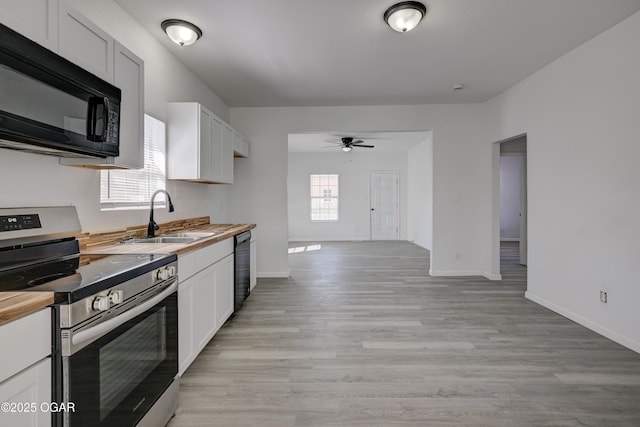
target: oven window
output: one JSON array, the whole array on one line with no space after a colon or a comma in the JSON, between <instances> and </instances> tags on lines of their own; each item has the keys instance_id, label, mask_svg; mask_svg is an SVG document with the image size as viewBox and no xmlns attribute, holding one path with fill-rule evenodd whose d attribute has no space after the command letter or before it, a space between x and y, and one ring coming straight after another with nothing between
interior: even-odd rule
<instances>
[{"instance_id":1,"label":"oven window","mask_svg":"<svg viewBox=\"0 0 640 427\"><path fill-rule=\"evenodd\" d=\"M99 349L100 391L100 421L110 414L156 367L166 359L166 307L163 307L103 347Z\"/></svg>"}]
</instances>

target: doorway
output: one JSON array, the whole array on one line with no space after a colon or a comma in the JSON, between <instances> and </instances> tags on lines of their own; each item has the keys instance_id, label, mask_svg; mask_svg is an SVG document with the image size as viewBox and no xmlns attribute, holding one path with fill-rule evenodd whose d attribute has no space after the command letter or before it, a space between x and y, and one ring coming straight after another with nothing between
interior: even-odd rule
<instances>
[{"instance_id":1,"label":"doorway","mask_svg":"<svg viewBox=\"0 0 640 427\"><path fill-rule=\"evenodd\" d=\"M527 218L528 214L527 191L527 136L523 135L494 143L493 152L494 159L493 166L494 181L493 190L493 251L493 279L501 280L505 270L515 266L526 266L528 257L528 245Z\"/></svg>"},{"instance_id":2,"label":"doorway","mask_svg":"<svg viewBox=\"0 0 640 427\"><path fill-rule=\"evenodd\" d=\"M371 240L399 240L399 173L396 171L388 172L370 172L370 218Z\"/></svg>"}]
</instances>

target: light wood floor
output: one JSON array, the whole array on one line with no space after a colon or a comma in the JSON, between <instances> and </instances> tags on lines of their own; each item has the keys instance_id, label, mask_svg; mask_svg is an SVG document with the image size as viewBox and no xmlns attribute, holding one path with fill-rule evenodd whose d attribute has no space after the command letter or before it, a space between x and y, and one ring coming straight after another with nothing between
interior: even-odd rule
<instances>
[{"instance_id":1,"label":"light wood floor","mask_svg":"<svg viewBox=\"0 0 640 427\"><path fill-rule=\"evenodd\" d=\"M200 426L640 426L640 355L608 340L524 298L526 270L517 264L517 247L507 244L503 251L503 281L492 282L480 277L458 278L435 278L428 276L428 252L408 242L323 242L320 249L290 254L291 278L261 280L241 311L217 334L182 378L179 410L169 427ZM310 249L308 244L292 242L291 247Z\"/></svg>"}]
</instances>

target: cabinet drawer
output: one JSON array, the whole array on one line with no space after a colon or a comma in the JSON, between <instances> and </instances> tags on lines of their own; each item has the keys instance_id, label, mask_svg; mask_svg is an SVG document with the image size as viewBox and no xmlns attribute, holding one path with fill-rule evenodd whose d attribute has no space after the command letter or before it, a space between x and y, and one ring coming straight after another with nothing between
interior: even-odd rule
<instances>
[{"instance_id":1,"label":"cabinet drawer","mask_svg":"<svg viewBox=\"0 0 640 427\"><path fill-rule=\"evenodd\" d=\"M46 308L39 311L17 319L0 326L0 342L5 349L11 349L11 351L4 352L3 358L3 362L0 366L0 382L5 380L51 354L51 337L52 333L51 324L51 308Z\"/></svg>"},{"instance_id":2,"label":"cabinet drawer","mask_svg":"<svg viewBox=\"0 0 640 427\"><path fill-rule=\"evenodd\" d=\"M230 238L201 249L195 252L196 258L196 264L198 271L222 259L233 252L233 239Z\"/></svg>"},{"instance_id":3,"label":"cabinet drawer","mask_svg":"<svg viewBox=\"0 0 640 427\"><path fill-rule=\"evenodd\" d=\"M179 255L178 260L178 271L179 281L181 282L185 280L214 263L222 259L233 252L233 239L230 238L222 241L192 252L183 255Z\"/></svg>"}]
</instances>

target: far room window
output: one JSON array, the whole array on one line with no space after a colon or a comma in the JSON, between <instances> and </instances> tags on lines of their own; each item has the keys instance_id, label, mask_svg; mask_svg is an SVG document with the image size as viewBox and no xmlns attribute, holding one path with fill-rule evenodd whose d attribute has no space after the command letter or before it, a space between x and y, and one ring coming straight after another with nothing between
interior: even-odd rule
<instances>
[{"instance_id":1,"label":"far room window","mask_svg":"<svg viewBox=\"0 0 640 427\"><path fill-rule=\"evenodd\" d=\"M310 175L310 182L311 206L311 221L338 221L338 212L339 182L337 174L325 174L323 175Z\"/></svg>"},{"instance_id":2,"label":"far room window","mask_svg":"<svg viewBox=\"0 0 640 427\"><path fill-rule=\"evenodd\" d=\"M148 208L150 204L150 198L157 189L165 189L166 162L165 157L165 123L145 114L144 119L144 169L120 170L105 170L101 171L100 205L102 210L127 209L135 209ZM163 207L164 195L160 194L157 199L160 203L155 206Z\"/></svg>"}]
</instances>

